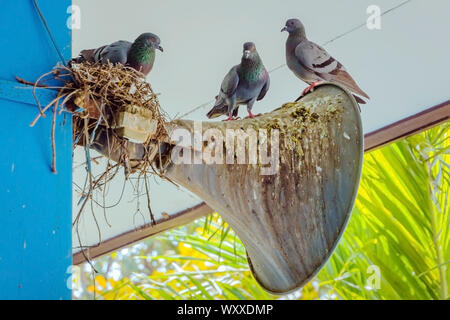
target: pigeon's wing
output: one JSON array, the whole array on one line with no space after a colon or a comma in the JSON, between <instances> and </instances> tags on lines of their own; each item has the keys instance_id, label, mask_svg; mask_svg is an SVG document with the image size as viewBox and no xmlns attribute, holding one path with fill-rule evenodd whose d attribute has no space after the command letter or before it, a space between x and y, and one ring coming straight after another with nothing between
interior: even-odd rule
<instances>
[{"instance_id":1,"label":"pigeon's wing","mask_svg":"<svg viewBox=\"0 0 450 320\"><path fill-rule=\"evenodd\" d=\"M298 60L306 69L327 81L333 81L341 84L348 88L351 91L369 99L369 96L359 87L340 62L335 59L322 47L310 41L303 41L295 48L295 55Z\"/></svg>"},{"instance_id":2,"label":"pigeon's wing","mask_svg":"<svg viewBox=\"0 0 450 320\"><path fill-rule=\"evenodd\" d=\"M95 55L96 51L101 50L105 47L100 47L102 48L94 49L90 49L82 50L77 58L72 58L69 62L69 64L74 63L81 63L88 62L92 63L96 62L95 59Z\"/></svg>"},{"instance_id":3,"label":"pigeon's wing","mask_svg":"<svg viewBox=\"0 0 450 320\"><path fill-rule=\"evenodd\" d=\"M117 63L126 64L128 52L131 47L131 43L127 41L117 41L110 45L106 45L95 49L87 49L81 51L79 57L72 59L71 62L79 63L86 62L97 63L95 62L106 63L108 60L112 63Z\"/></svg>"},{"instance_id":4,"label":"pigeon's wing","mask_svg":"<svg viewBox=\"0 0 450 320\"><path fill-rule=\"evenodd\" d=\"M239 83L238 66L234 66L225 77L221 85L221 93L227 97L228 97L232 96L235 92L237 88Z\"/></svg>"},{"instance_id":5,"label":"pigeon's wing","mask_svg":"<svg viewBox=\"0 0 450 320\"><path fill-rule=\"evenodd\" d=\"M207 113L207 117L211 119L218 117L222 115L227 114L228 110L228 106L226 105L225 98L230 97L234 94L238 86L239 82L239 76L237 70L239 66L234 66L225 77L221 84L220 95L216 96L216 100L215 104L211 110Z\"/></svg>"},{"instance_id":6,"label":"pigeon's wing","mask_svg":"<svg viewBox=\"0 0 450 320\"><path fill-rule=\"evenodd\" d=\"M315 74L319 76L322 74L330 73L342 66L339 62L329 55L327 51L318 45L312 42L305 40L298 45L295 50L295 55L299 62L307 69Z\"/></svg>"},{"instance_id":7,"label":"pigeon's wing","mask_svg":"<svg viewBox=\"0 0 450 320\"><path fill-rule=\"evenodd\" d=\"M265 83L257 99L257 101L259 101L263 99L267 93L269 89L270 85L270 77L268 73L266 71L266 75L267 77Z\"/></svg>"},{"instance_id":8,"label":"pigeon's wing","mask_svg":"<svg viewBox=\"0 0 450 320\"><path fill-rule=\"evenodd\" d=\"M127 63L127 59L128 53L131 47L132 43L127 41L117 41L107 46L97 49L95 53L95 58L94 56L96 62L106 63L108 60L112 63L120 63L125 65Z\"/></svg>"}]
</instances>

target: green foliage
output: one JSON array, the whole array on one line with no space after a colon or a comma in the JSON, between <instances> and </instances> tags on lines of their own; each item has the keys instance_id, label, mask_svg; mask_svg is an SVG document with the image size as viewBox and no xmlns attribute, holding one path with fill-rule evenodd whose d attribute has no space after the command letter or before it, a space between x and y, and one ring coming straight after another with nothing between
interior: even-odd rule
<instances>
[{"instance_id":1,"label":"green foliage","mask_svg":"<svg viewBox=\"0 0 450 320\"><path fill-rule=\"evenodd\" d=\"M338 297L346 299L447 299L450 276L447 266L450 260L450 225L448 200L449 180L449 156L450 144L448 135L450 126L448 123L366 155L362 179L356 204L351 221L341 242L326 267L318 276L322 283L329 281L326 287ZM370 266L377 266L380 272L380 287L375 291L367 281L374 278L366 272Z\"/></svg>"},{"instance_id":2,"label":"green foliage","mask_svg":"<svg viewBox=\"0 0 450 320\"><path fill-rule=\"evenodd\" d=\"M450 178L450 154L449 123L370 153L366 155L360 188L354 211L344 235L330 260L313 281L297 292L284 297L272 296L261 289L252 276L247 263L244 246L225 222L216 214L134 246L130 249L96 261L94 266L104 274L97 277L96 297L107 299L275 299L279 298L300 299L448 299L450 251L450 224L448 198ZM81 298L93 298L93 285L78 292ZM84 273L85 282L89 282L89 273Z\"/></svg>"}]
</instances>

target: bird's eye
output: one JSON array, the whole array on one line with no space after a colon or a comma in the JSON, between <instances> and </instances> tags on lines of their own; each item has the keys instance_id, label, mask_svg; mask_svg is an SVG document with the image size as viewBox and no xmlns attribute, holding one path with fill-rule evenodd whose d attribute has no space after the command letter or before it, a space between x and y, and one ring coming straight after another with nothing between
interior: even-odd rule
<instances>
[{"instance_id":1,"label":"bird's eye","mask_svg":"<svg viewBox=\"0 0 450 320\"><path fill-rule=\"evenodd\" d=\"M151 39L151 42L155 42L156 40L153 36Z\"/></svg>"}]
</instances>

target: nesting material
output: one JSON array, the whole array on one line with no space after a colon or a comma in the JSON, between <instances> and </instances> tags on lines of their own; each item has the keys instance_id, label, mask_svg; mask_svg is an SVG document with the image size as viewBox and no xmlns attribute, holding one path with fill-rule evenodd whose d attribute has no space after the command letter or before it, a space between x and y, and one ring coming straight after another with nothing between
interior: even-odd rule
<instances>
[{"instance_id":1,"label":"nesting material","mask_svg":"<svg viewBox=\"0 0 450 320\"><path fill-rule=\"evenodd\" d=\"M71 91L74 96L68 105L72 104L72 110L74 114L74 145L80 145L85 147L88 167L88 175L92 177L87 187L81 193L87 195L77 216L76 224L88 201L92 201L92 197L95 191L102 191L106 184L113 179L118 170L110 169L123 167L126 180L135 172L135 188L140 191L140 183L145 186L145 196L152 224L156 223L150 204L149 175L155 174L165 179L153 166L153 160L159 152L160 142L167 139L167 132L165 128L165 120L160 108L158 98L143 74L134 69L121 65L84 63L80 64L72 64L69 70L74 80L66 85L66 90ZM116 154L116 164L99 177L94 177L89 169L89 149L98 150L98 141L103 139L107 148L105 154L107 159L112 159ZM139 166L135 165L134 156L128 149L133 145L145 145ZM137 212L140 212L139 199L137 201ZM141 195L137 192L137 199Z\"/></svg>"},{"instance_id":2,"label":"nesting material","mask_svg":"<svg viewBox=\"0 0 450 320\"><path fill-rule=\"evenodd\" d=\"M73 104L78 108L82 109L87 116L92 119L102 119L102 124L115 130L119 136L138 143L144 143L150 139L159 140L167 135L164 128L165 120L161 113L158 99L144 75L134 69L122 65L81 63L83 64L72 64L70 70L74 80L67 89L74 92Z\"/></svg>"}]
</instances>

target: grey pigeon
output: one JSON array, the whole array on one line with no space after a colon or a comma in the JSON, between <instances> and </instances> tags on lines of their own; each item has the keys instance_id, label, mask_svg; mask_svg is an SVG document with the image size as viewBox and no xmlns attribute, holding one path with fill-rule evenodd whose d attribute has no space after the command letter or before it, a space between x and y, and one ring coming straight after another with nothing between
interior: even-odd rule
<instances>
[{"instance_id":1,"label":"grey pigeon","mask_svg":"<svg viewBox=\"0 0 450 320\"><path fill-rule=\"evenodd\" d=\"M108 45L95 49L82 50L78 58L72 59L73 62L77 63L86 62L84 61L95 63L105 63L109 61L114 64L118 63L129 66L146 75L148 75L152 69L155 59L155 48L163 52L163 49L160 45L160 41L159 37L151 33L143 33L133 43L121 40Z\"/></svg>"},{"instance_id":2,"label":"grey pigeon","mask_svg":"<svg viewBox=\"0 0 450 320\"><path fill-rule=\"evenodd\" d=\"M286 54L287 64L290 70L299 78L311 86L303 90L303 95L322 82L325 81L335 82L342 85L353 93L369 99L369 97L356 83L346 70L342 64L327 53L327 51L320 46L308 40L305 33L305 28L299 19L291 19L286 22L285 26L281 31L287 31L289 34L286 44ZM365 104L365 101L357 96L354 97L360 104Z\"/></svg>"},{"instance_id":3,"label":"grey pigeon","mask_svg":"<svg viewBox=\"0 0 450 320\"><path fill-rule=\"evenodd\" d=\"M269 89L270 83L270 79L268 74L256 49L255 44L251 42L246 42L243 48L243 56L240 64L233 67L225 77L222 83L219 95L216 98L215 106L208 112L207 117L211 119L224 115L228 115L227 121L233 120L237 118L239 105L247 105L247 110L250 118L257 117L252 112L252 108L255 102L263 99Z\"/></svg>"}]
</instances>

